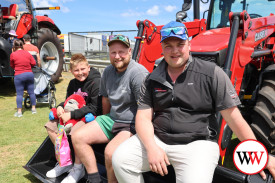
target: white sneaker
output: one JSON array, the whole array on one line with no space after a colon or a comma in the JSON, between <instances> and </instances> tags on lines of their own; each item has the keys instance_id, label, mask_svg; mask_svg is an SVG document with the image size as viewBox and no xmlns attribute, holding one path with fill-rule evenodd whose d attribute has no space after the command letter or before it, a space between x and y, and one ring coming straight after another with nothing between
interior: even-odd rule
<instances>
[{"instance_id":1,"label":"white sneaker","mask_svg":"<svg viewBox=\"0 0 275 183\"><path fill-rule=\"evenodd\" d=\"M84 177L85 173L84 167L82 164L81 168L78 168L74 166L70 171L70 172L66 178L64 179L63 180L61 183L77 183L80 179Z\"/></svg>"},{"instance_id":2,"label":"white sneaker","mask_svg":"<svg viewBox=\"0 0 275 183\"><path fill-rule=\"evenodd\" d=\"M68 172L71 168L72 170L73 165L66 166L64 167L60 167L58 163L55 167L55 168L52 169L46 173L46 176L49 178L54 178L59 176L66 172Z\"/></svg>"}]
</instances>

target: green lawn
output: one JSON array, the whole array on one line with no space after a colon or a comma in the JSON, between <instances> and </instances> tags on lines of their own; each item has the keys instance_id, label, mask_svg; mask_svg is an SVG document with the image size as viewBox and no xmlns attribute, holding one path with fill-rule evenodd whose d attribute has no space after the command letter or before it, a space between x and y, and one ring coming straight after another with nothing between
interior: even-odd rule
<instances>
[{"instance_id":1,"label":"green lawn","mask_svg":"<svg viewBox=\"0 0 275 183\"><path fill-rule=\"evenodd\" d=\"M1 162L0 165L0 182L11 183L24 183L29 182L36 183L41 182L26 171L23 167L29 160L47 136L46 129L45 131L44 125L48 120L49 109L48 104L37 104L37 114L31 114L31 111L23 108L23 117L19 118L13 117L13 115L16 111L16 94L14 86L13 81L5 81L1 80L0 83L1 86L0 91L0 155ZM65 99L66 90L69 80L74 77L68 72L63 72L59 82L55 85L57 90L56 89L56 93L57 105Z\"/></svg>"}]
</instances>

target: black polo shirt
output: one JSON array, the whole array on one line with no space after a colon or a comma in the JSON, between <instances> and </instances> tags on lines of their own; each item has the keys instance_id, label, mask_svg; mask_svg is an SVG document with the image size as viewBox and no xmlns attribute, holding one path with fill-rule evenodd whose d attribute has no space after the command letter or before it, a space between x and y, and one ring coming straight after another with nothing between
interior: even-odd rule
<instances>
[{"instance_id":1,"label":"black polo shirt","mask_svg":"<svg viewBox=\"0 0 275 183\"><path fill-rule=\"evenodd\" d=\"M169 82L167 79L167 64L165 60L162 60L158 67L147 77L141 89L140 98L138 102L138 109L144 109L153 108L154 114L153 121L154 131L156 136L165 143L170 144L185 144L196 140L205 139L209 139L213 131L217 131L216 112L239 105L240 102L235 90L231 83L231 81L221 68L212 63L201 60L190 56L189 61L190 63L186 70L180 75L174 83Z\"/></svg>"}]
</instances>

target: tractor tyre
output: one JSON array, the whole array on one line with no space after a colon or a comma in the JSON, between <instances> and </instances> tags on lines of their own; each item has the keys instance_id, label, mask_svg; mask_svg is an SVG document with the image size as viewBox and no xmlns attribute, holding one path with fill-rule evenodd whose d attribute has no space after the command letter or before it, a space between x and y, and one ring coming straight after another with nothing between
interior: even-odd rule
<instances>
[{"instance_id":1,"label":"tractor tyre","mask_svg":"<svg viewBox=\"0 0 275 183\"><path fill-rule=\"evenodd\" d=\"M24 100L24 105L26 109L30 109L32 105L31 106L30 96L29 95L25 97Z\"/></svg>"},{"instance_id":2,"label":"tractor tyre","mask_svg":"<svg viewBox=\"0 0 275 183\"><path fill-rule=\"evenodd\" d=\"M41 67L50 75L51 75L51 80L55 83L56 83L61 75L61 74L63 67L64 60L63 59L63 53L61 45L56 33L51 30L47 28L40 28L38 32L38 43L37 45L40 52ZM53 57L56 59L50 60L46 59L46 57Z\"/></svg>"},{"instance_id":3,"label":"tractor tyre","mask_svg":"<svg viewBox=\"0 0 275 183\"><path fill-rule=\"evenodd\" d=\"M251 127L255 134L258 140L262 142L270 153L275 154L275 78L273 73L271 73L265 77L261 88L259 91L255 106L253 110Z\"/></svg>"}]
</instances>

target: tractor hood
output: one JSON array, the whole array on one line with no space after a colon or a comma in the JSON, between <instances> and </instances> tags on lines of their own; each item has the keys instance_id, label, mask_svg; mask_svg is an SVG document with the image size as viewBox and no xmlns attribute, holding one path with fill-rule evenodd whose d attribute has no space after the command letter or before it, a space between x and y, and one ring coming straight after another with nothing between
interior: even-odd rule
<instances>
[{"instance_id":1,"label":"tractor hood","mask_svg":"<svg viewBox=\"0 0 275 183\"><path fill-rule=\"evenodd\" d=\"M195 36L191 41L191 52L214 52L222 50L228 47L229 40L230 34L230 28L228 27L229 28L224 28L209 30L199 34L200 35Z\"/></svg>"}]
</instances>

